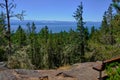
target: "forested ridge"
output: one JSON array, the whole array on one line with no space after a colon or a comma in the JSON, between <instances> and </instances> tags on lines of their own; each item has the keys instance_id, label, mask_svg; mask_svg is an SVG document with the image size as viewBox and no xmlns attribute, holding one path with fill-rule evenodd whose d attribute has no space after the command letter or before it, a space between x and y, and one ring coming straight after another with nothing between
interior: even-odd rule
<instances>
[{"instance_id":1,"label":"forested ridge","mask_svg":"<svg viewBox=\"0 0 120 80\"><path fill-rule=\"evenodd\" d=\"M84 11L83 12L84 5L81 3L77 8L73 15L77 23L77 30L72 30L72 28L69 32L63 31L59 33L53 33L48 29L47 25L38 32L36 32L36 26L34 22L32 23L28 23L26 24L27 30L24 30L20 24L18 28L15 32L9 32L8 25L6 21L6 14L3 12L1 12L0 17L0 61L6 61L7 63L7 67L12 68L17 68L36 69L51 69L66 65L71 65L75 63L95 61L108 59L113 57L120 56L120 4L119 6L120 1L118 0L113 0L113 1L103 15L103 18L102 23L100 29L95 29L94 25L91 29L91 32L89 32L88 28L84 26L85 24L84 19L82 15ZM21 18L21 15L15 15L15 17Z\"/></svg>"}]
</instances>

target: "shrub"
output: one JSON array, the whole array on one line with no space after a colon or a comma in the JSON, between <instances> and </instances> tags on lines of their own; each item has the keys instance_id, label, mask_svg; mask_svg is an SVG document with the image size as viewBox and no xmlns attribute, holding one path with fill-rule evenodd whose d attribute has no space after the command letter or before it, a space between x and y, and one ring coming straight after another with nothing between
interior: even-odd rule
<instances>
[{"instance_id":1,"label":"shrub","mask_svg":"<svg viewBox=\"0 0 120 80\"><path fill-rule=\"evenodd\" d=\"M108 76L107 80L120 80L120 63L112 63L106 67L106 71L108 75Z\"/></svg>"},{"instance_id":2,"label":"shrub","mask_svg":"<svg viewBox=\"0 0 120 80\"><path fill-rule=\"evenodd\" d=\"M16 51L16 53L9 57L8 56L8 60L7 67L10 68L14 68L17 69L15 68L20 69L18 68L27 69L33 69L34 68L33 65L32 65L30 60L27 54L26 55L26 50L23 49L23 50Z\"/></svg>"}]
</instances>

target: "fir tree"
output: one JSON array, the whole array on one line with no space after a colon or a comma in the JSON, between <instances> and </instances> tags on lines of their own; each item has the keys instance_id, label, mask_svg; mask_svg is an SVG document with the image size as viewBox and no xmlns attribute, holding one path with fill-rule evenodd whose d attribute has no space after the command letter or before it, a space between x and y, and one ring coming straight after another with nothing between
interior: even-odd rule
<instances>
[{"instance_id":1,"label":"fir tree","mask_svg":"<svg viewBox=\"0 0 120 80\"><path fill-rule=\"evenodd\" d=\"M110 5L107 12L107 18L109 29L109 34L110 36L109 41L112 46L115 42L115 40L113 34L113 25L111 24L111 20L112 21L114 16L113 15L113 11L112 4L110 4Z\"/></svg>"},{"instance_id":2,"label":"fir tree","mask_svg":"<svg viewBox=\"0 0 120 80\"><path fill-rule=\"evenodd\" d=\"M15 41L15 45L16 43L20 46L19 47L25 46L26 45L26 41L27 37L26 39L26 34L24 30L21 26L20 24L18 28L16 31L13 36L13 40L11 41Z\"/></svg>"},{"instance_id":3,"label":"fir tree","mask_svg":"<svg viewBox=\"0 0 120 80\"><path fill-rule=\"evenodd\" d=\"M76 19L77 23L78 37L79 42L78 40L78 42L79 46L78 44L80 51L80 57L81 55L80 59L81 57L81 62L85 61L84 60L85 50L86 40L85 35L85 31L83 19L82 14L83 16L83 8L82 1L81 3L78 7L75 13L74 14L74 18Z\"/></svg>"},{"instance_id":4,"label":"fir tree","mask_svg":"<svg viewBox=\"0 0 120 80\"><path fill-rule=\"evenodd\" d=\"M105 10L103 17L101 28L102 31L104 31L104 36L108 31L108 27L107 16L107 12Z\"/></svg>"},{"instance_id":5,"label":"fir tree","mask_svg":"<svg viewBox=\"0 0 120 80\"><path fill-rule=\"evenodd\" d=\"M113 1L113 5L119 15L120 13L120 0L111 0Z\"/></svg>"}]
</instances>

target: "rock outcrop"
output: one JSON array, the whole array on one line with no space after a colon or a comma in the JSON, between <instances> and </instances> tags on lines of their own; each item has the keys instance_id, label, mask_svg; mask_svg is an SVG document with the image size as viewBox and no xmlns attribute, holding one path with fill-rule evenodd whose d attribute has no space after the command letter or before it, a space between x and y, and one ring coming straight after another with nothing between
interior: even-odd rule
<instances>
[{"instance_id":1,"label":"rock outcrop","mask_svg":"<svg viewBox=\"0 0 120 80\"><path fill-rule=\"evenodd\" d=\"M1 69L3 68L4 69L2 70L0 70L0 80L97 80L97 76L100 74L98 72L92 69L93 65L97 64L97 62L87 62L85 63L80 63L72 65L70 69L64 70L59 69L53 70L33 70L17 69L9 69L1 67L0 67Z\"/></svg>"}]
</instances>

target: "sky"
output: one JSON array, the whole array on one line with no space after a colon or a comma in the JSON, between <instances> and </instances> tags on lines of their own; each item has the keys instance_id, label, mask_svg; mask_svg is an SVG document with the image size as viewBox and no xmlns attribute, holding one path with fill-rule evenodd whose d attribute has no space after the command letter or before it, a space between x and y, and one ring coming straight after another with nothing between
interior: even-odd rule
<instances>
[{"instance_id":1,"label":"sky","mask_svg":"<svg viewBox=\"0 0 120 80\"><path fill-rule=\"evenodd\" d=\"M101 21L102 19L102 17L104 13L108 8L109 4L112 3L112 0L19 0L15 0L15 2L17 5L16 9L15 10L16 13L18 13L22 11L23 10L27 11L25 13L24 19L27 20L47 20L64 21L75 21L75 18L74 20L73 14L76 10L76 9L80 3L82 1L83 3L83 17L84 21Z\"/></svg>"}]
</instances>

